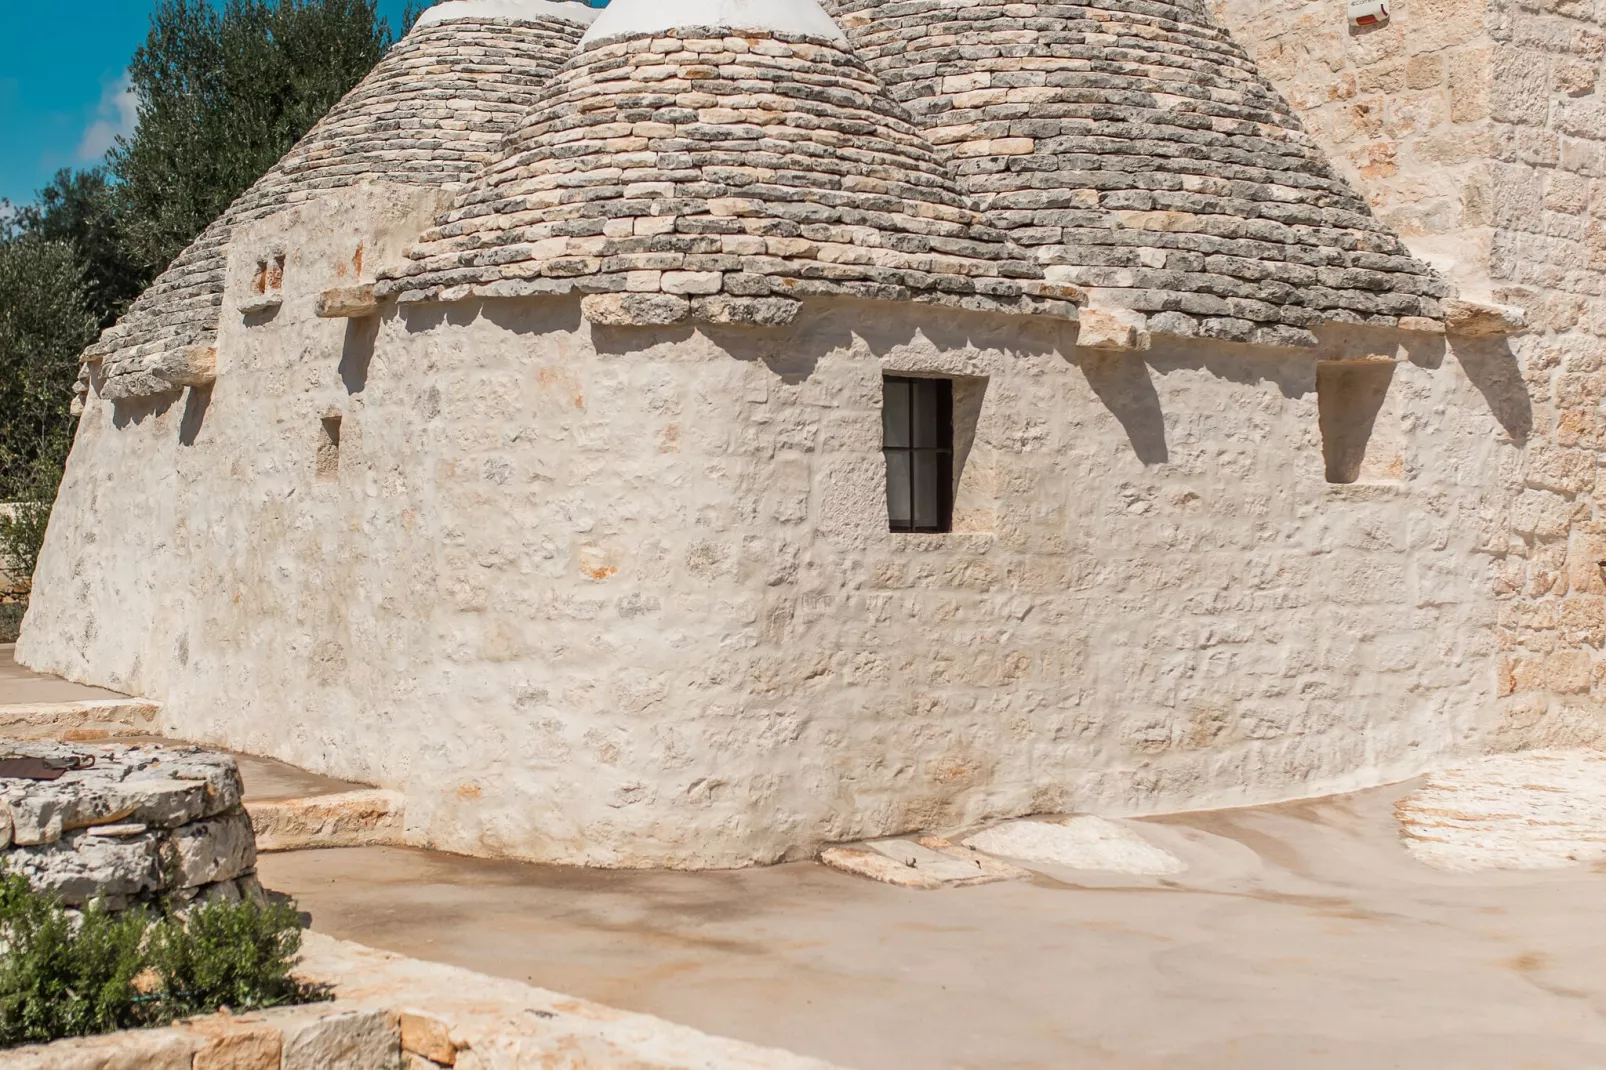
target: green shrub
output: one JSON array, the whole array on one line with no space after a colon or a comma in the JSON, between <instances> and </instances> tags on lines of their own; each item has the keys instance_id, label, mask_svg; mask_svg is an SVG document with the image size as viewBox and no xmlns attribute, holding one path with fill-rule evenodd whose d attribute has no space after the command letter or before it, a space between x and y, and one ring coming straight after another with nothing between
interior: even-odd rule
<instances>
[{"instance_id":1,"label":"green shrub","mask_svg":"<svg viewBox=\"0 0 1606 1070\"><path fill-rule=\"evenodd\" d=\"M0 643L13 643L19 640L22 621L29 606L26 597L15 601L0 602Z\"/></svg>"},{"instance_id":2,"label":"green shrub","mask_svg":"<svg viewBox=\"0 0 1606 1070\"><path fill-rule=\"evenodd\" d=\"M45 538L53 504L50 500L18 501L10 510L0 511L0 567L9 572L21 591L31 588L31 582Z\"/></svg>"},{"instance_id":3,"label":"green shrub","mask_svg":"<svg viewBox=\"0 0 1606 1070\"><path fill-rule=\"evenodd\" d=\"M115 917L98 904L85 911L77 923L56 903L31 891L25 878L15 875L0 882L0 1038L0 1046L35 1043L132 1027L140 1023L134 981L144 967L142 947L148 922L142 912L129 911Z\"/></svg>"},{"instance_id":4,"label":"green shrub","mask_svg":"<svg viewBox=\"0 0 1606 1070\"><path fill-rule=\"evenodd\" d=\"M291 976L302 943L298 915L294 908L282 902L261 906L247 899L237 903L218 902L193 911L187 919L168 917L152 930L149 959L168 1001L167 1009L175 1018L210 1013L224 1005L236 1011L310 1001L316 995Z\"/></svg>"},{"instance_id":5,"label":"green shrub","mask_svg":"<svg viewBox=\"0 0 1606 1070\"><path fill-rule=\"evenodd\" d=\"M32 891L23 876L0 876L0 1048L169 1023L175 1019L218 1011L262 1008L329 998L325 990L303 984L292 977L301 941L298 913L287 903L217 902L194 909L183 918L169 911L131 910L114 915L97 903L78 915L67 911L54 898Z\"/></svg>"}]
</instances>

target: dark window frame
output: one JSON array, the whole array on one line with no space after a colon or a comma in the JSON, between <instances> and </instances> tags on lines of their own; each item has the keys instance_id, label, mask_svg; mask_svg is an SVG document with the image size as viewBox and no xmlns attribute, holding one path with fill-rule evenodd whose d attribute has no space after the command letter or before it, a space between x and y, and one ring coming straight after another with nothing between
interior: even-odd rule
<instances>
[{"instance_id":1,"label":"dark window frame","mask_svg":"<svg viewBox=\"0 0 1606 1070\"><path fill-rule=\"evenodd\" d=\"M953 379L888 375L883 377L883 454L886 468L889 529L895 533L947 533L952 532L954 439L953 402ZM894 397L894 391L907 391L905 402L900 405ZM902 480L896 476L901 465Z\"/></svg>"}]
</instances>

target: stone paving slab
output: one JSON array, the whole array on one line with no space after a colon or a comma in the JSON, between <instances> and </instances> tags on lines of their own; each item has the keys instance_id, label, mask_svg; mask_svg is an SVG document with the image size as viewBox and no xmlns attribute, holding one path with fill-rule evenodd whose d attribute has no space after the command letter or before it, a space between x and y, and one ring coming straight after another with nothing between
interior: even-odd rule
<instances>
[{"instance_id":1,"label":"stone paving slab","mask_svg":"<svg viewBox=\"0 0 1606 1070\"><path fill-rule=\"evenodd\" d=\"M160 704L140 699L115 698L56 702L0 704L0 738L86 742L137 737L150 732L160 712Z\"/></svg>"},{"instance_id":2,"label":"stone paving slab","mask_svg":"<svg viewBox=\"0 0 1606 1070\"><path fill-rule=\"evenodd\" d=\"M940 837L927 836L911 839L893 839L827 848L820 855L821 862L833 869L900 887L927 889L968 886L1027 877L1026 871L986 855L957 846Z\"/></svg>"},{"instance_id":3,"label":"stone paving slab","mask_svg":"<svg viewBox=\"0 0 1606 1070\"><path fill-rule=\"evenodd\" d=\"M399 846L405 843L404 799L401 793L378 788L309 797L248 803L248 807L260 850L267 852L307 849L383 845Z\"/></svg>"},{"instance_id":4,"label":"stone paving slab","mask_svg":"<svg viewBox=\"0 0 1606 1070\"><path fill-rule=\"evenodd\" d=\"M1091 815L1077 815L1041 820L1006 821L965 838L964 844L976 850L1022 862L1059 865L1077 869L1139 875L1160 876L1178 874L1188 869L1185 862L1145 838L1138 822L1119 822Z\"/></svg>"},{"instance_id":5,"label":"stone paving slab","mask_svg":"<svg viewBox=\"0 0 1606 1070\"><path fill-rule=\"evenodd\" d=\"M1482 758L1428 776L1422 787L1401 801L1396 811L1407 850L1423 863L1452 872L1562 869L1606 861L1606 752L1576 751L1539 751Z\"/></svg>"}]
</instances>

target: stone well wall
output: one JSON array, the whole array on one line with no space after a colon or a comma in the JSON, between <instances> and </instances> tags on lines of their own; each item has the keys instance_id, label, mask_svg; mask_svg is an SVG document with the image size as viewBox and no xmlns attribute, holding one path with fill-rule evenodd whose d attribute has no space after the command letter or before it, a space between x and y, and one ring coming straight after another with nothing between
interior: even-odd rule
<instances>
[{"instance_id":1,"label":"stone well wall","mask_svg":"<svg viewBox=\"0 0 1606 1070\"><path fill-rule=\"evenodd\" d=\"M112 909L167 900L177 905L220 897L229 900L261 894L254 873L256 851L250 820L241 804L242 784L234 758L196 749L138 745L79 746L54 743L0 742L0 756L57 758L92 756L94 767L66 773L54 783L0 778L0 869L23 873L35 888L55 893L68 907L82 907L101 896Z\"/></svg>"}]
</instances>

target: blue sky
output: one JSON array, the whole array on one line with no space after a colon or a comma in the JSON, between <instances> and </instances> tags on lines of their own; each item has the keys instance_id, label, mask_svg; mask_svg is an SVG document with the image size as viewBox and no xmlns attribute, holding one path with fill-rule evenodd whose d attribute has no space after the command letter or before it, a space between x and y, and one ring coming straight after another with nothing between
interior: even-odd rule
<instances>
[{"instance_id":1,"label":"blue sky","mask_svg":"<svg viewBox=\"0 0 1606 1070\"><path fill-rule=\"evenodd\" d=\"M115 135L131 128L134 108L123 92L125 65L145 36L154 0L11 0L5 3L6 32L0 34L0 147L0 197L18 203L29 201L60 167L88 167L101 157ZM380 10L396 28L406 0L380 0Z\"/></svg>"}]
</instances>

